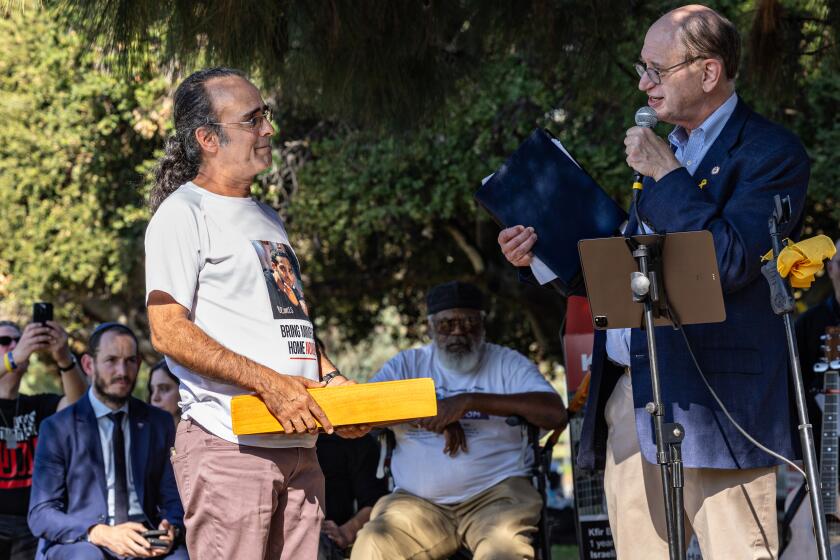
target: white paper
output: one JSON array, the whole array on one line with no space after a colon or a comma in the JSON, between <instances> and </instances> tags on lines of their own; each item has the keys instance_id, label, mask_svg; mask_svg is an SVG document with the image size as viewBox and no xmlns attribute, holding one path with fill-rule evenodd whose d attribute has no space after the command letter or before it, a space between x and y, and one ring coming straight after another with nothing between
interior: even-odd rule
<instances>
[{"instance_id":1,"label":"white paper","mask_svg":"<svg viewBox=\"0 0 840 560\"><path fill-rule=\"evenodd\" d=\"M569 153L558 139L552 137L551 141L577 166L581 169L581 167L576 161Z\"/></svg>"},{"instance_id":2,"label":"white paper","mask_svg":"<svg viewBox=\"0 0 840 560\"><path fill-rule=\"evenodd\" d=\"M559 277L545 264L538 257L534 256L530 266L531 270L538 282L543 285Z\"/></svg>"}]
</instances>

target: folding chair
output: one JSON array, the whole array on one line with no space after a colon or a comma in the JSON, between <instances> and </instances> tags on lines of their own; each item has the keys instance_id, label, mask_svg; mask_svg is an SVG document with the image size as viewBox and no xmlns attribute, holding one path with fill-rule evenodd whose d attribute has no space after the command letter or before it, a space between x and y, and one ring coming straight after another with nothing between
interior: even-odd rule
<instances>
[{"instance_id":1,"label":"folding chair","mask_svg":"<svg viewBox=\"0 0 840 560\"><path fill-rule=\"evenodd\" d=\"M534 455L534 461L531 471L532 481L535 481L537 489L542 499L542 506L540 520L538 526L538 532L534 539L535 560L551 560L551 537L549 523L547 492L548 476L550 472L553 449L563 430L555 430L550 433L544 445L540 446L540 428L519 416L511 416L506 419L506 423L511 426L523 425L527 428L528 440Z\"/></svg>"}]
</instances>

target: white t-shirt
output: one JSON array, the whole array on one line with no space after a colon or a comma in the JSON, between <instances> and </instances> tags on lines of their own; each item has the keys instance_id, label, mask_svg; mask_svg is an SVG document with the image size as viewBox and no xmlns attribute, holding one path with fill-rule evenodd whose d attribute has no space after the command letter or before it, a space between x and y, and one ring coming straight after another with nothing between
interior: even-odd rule
<instances>
[{"instance_id":1,"label":"white t-shirt","mask_svg":"<svg viewBox=\"0 0 840 560\"><path fill-rule=\"evenodd\" d=\"M188 182L170 195L155 212L146 231L146 301L153 290L165 292L190 311L189 317L204 333L225 347L279 373L319 379L313 330L302 295L299 267L280 218L271 208L252 199L217 195ZM215 381L182 366L167 356L167 364L180 381L180 403L183 418L192 419L214 435L231 442L260 447L313 447L317 436L258 435L238 437L232 433L230 397L249 393L243 388Z\"/></svg>"},{"instance_id":2,"label":"white t-shirt","mask_svg":"<svg viewBox=\"0 0 840 560\"><path fill-rule=\"evenodd\" d=\"M511 476L527 476L534 459L523 428L507 426L506 418L470 411L460 420L467 439L468 453L461 451L454 458L444 454L445 436L406 424L393 426L396 442L391 465L396 488L440 504L452 504L462 502ZM370 381L384 381L428 377L434 380L438 400L463 393L513 394L531 392L555 392L532 362L516 351L486 342L480 364L473 373L462 373L445 369L439 362L434 344L401 352L386 363Z\"/></svg>"}]
</instances>

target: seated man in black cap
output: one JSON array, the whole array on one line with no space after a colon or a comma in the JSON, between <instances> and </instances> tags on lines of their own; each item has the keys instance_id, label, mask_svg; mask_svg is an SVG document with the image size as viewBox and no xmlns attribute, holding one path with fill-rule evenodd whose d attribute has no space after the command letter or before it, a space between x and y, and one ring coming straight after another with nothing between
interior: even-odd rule
<instances>
[{"instance_id":1,"label":"seated man in black cap","mask_svg":"<svg viewBox=\"0 0 840 560\"><path fill-rule=\"evenodd\" d=\"M484 298L479 289L471 284L452 282L431 288L427 298L429 327L432 343L420 348L403 351L386 363L372 381L384 381L423 377L434 378L438 400L438 416L415 423L395 426L396 445L391 465L396 491L380 499L372 510L371 519L359 532L351 559L367 559L446 558L465 545L476 558L518 559L534 557L531 540L539 520L542 499L527 479L533 458L523 428L506 425L505 418L515 414L542 428L554 430L565 425L568 416L561 398L539 372L535 365L516 351L484 342Z\"/></svg>"}]
</instances>

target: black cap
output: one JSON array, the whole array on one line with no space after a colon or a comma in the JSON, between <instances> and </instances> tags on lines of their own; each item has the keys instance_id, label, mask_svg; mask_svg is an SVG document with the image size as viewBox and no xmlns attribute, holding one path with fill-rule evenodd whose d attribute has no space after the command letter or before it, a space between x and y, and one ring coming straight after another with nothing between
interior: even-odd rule
<instances>
[{"instance_id":1,"label":"black cap","mask_svg":"<svg viewBox=\"0 0 840 560\"><path fill-rule=\"evenodd\" d=\"M484 298L483 294L479 288L472 284L458 281L453 281L438 285L430 289L427 296L427 313L430 315L444 310L456 308L464 308L480 310L484 310Z\"/></svg>"}]
</instances>

